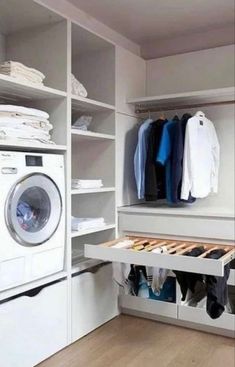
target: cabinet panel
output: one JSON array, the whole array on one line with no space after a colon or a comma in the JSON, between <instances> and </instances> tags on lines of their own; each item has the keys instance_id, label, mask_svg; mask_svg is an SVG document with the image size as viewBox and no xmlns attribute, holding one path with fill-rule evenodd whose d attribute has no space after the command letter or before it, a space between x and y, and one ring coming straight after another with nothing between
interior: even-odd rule
<instances>
[{"instance_id":1,"label":"cabinet panel","mask_svg":"<svg viewBox=\"0 0 235 367\"><path fill-rule=\"evenodd\" d=\"M128 98L134 98L145 94L146 70L146 61L140 57L133 54L125 49L116 46L116 104L117 112L126 113L134 115L134 108L126 103Z\"/></svg>"},{"instance_id":2,"label":"cabinet panel","mask_svg":"<svg viewBox=\"0 0 235 367\"><path fill-rule=\"evenodd\" d=\"M55 353L67 345L67 293L66 280L46 287L33 297L32 291L26 292L26 294L0 304L0 341L1 349L0 353L1 359L1 365L5 367L32 367Z\"/></svg>"},{"instance_id":3,"label":"cabinet panel","mask_svg":"<svg viewBox=\"0 0 235 367\"><path fill-rule=\"evenodd\" d=\"M82 273L74 276L72 280L72 342L84 336L114 317L118 315L117 297L118 291L117 287L112 278L112 264L102 264L95 267L91 268Z\"/></svg>"},{"instance_id":4,"label":"cabinet panel","mask_svg":"<svg viewBox=\"0 0 235 367\"><path fill-rule=\"evenodd\" d=\"M234 222L233 218L213 218L184 216L184 217L179 216L161 215L131 214L121 213L119 216L119 228L121 231L138 232L154 234L162 234L172 236L181 236L201 238L208 238L222 240L234 240Z\"/></svg>"}]
</instances>

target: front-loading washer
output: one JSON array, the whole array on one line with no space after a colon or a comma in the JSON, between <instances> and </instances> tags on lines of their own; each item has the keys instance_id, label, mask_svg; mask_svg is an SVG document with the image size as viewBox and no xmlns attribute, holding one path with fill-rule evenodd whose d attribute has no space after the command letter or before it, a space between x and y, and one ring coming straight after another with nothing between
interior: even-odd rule
<instances>
[{"instance_id":1,"label":"front-loading washer","mask_svg":"<svg viewBox=\"0 0 235 367\"><path fill-rule=\"evenodd\" d=\"M65 186L64 159L62 155L4 151L0 151L0 291L41 278L48 275L61 271L64 266L65 232Z\"/></svg>"}]
</instances>

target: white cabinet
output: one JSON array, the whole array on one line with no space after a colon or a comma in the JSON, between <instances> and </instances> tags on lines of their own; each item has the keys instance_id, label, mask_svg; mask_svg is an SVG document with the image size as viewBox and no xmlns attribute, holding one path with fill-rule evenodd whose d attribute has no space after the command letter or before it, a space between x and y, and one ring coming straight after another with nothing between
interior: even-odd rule
<instances>
[{"instance_id":1,"label":"white cabinet","mask_svg":"<svg viewBox=\"0 0 235 367\"><path fill-rule=\"evenodd\" d=\"M118 313L118 308L117 301L118 289L112 278L112 264L102 264L95 267L86 270L86 271L74 276L72 279L72 341L79 339L119 314Z\"/></svg>"},{"instance_id":2,"label":"white cabinet","mask_svg":"<svg viewBox=\"0 0 235 367\"><path fill-rule=\"evenodd\" d=\"M33 295L33 291L30 291L23 295L0 304L0 355L1 365L5 367L32 367L63 348L67 345L67 292L66 281L62 281L55 284L47 286Z\"/></svg>"}]
</instances>

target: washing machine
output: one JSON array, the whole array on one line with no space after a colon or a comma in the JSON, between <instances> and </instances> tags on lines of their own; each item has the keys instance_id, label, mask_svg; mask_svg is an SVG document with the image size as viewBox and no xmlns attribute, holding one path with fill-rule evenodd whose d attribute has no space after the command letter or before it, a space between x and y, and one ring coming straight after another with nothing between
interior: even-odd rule
<instances>
[{"instance_id":1,"label":"washing machine","mask_svg":"<svg viewBox=\"0 0 235 367\"><path fill-rule=\"evenodd\" d=\"M0 151L0 291L44 277L62 270L64 266L65 232L65 189L64 160L62 155L20 152Z\"/></svg>"}]
</instances>

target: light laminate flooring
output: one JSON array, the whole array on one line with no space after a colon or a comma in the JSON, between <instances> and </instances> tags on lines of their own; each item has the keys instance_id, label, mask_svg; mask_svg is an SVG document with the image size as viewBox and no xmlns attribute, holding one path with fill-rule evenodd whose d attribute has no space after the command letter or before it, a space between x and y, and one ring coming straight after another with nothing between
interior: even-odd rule
<instances>
[{"instance_id":1,"label":"light laminate flooring","mask_svg":"<svg viewBox=\"0 0 235 367\"><path fill-rule=\"evenodd\" d=\"M76 342L39 365L37 367L149 367L235 367L235 348L234 339L218 336L180 327L169 325L149 320L123 315L121 315L96 330L87 336Z\"/></svg>"}]
</instances>

